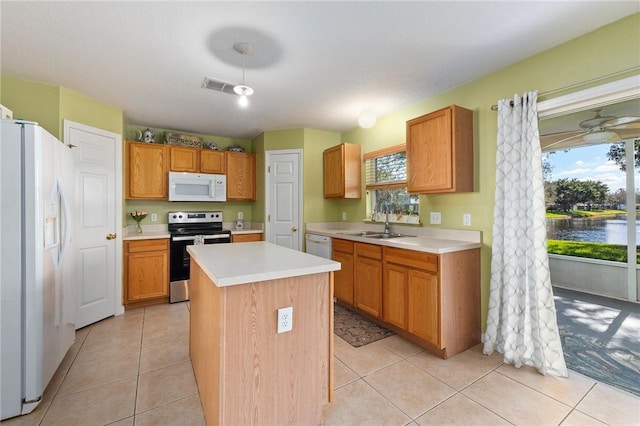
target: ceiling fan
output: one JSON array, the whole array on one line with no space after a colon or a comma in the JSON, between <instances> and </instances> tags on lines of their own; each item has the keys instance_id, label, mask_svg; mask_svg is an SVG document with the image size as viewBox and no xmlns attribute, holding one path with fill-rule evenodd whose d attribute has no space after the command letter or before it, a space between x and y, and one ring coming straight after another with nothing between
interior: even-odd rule
<instances>
[{"instance_id":1,"label":"ceiling fan","mask_svg":"<svg viewBox=\"0 0 640 426\"><path fill-rule=\"evenodd\" d=\"M577 130L564 131L545 135L541 135L541 145L543 149L547 150L552 147L563 148L587 144L596 144L612 142L616 142L628 138L640 135L640 117L628 116L617 117L615 116L601 116L602 107L594 110L595 117L580 122Z\"/></svg>"}]
</instances>

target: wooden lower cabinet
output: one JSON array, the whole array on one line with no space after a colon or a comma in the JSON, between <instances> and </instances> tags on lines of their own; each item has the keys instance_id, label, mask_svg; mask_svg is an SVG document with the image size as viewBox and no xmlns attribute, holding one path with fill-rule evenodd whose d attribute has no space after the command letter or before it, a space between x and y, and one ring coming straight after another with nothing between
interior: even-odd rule
<instances>
[{"instance_id":1,"label":"wooden lower cabinet","mask_svg":"<svg viewBox=\"0 0 640 426\"><path fill-rule=\"evenodd\" d=\"M412 334L440 348L441 347L440 318L438 280L437 275L428 272L406 268L408 288L408 295L406 300L407 326L407 331Z\"/></svg>"},{"instance_id":2,"label":"wooden lower cabinet","mask_svg":"<svg viewBox=\"0 0 640 426\"><path fill-rule=\"evenodd\" d=\"M402 329L407 329L407 315L408 293L408 278L407 269L397 265L385 263L383 267L384 276L383 279L383 291L382 295L383 301L383 312L382 319L387 322L396 326Z\"/></svg>"},{"instance_id":3,"label":"wooden lower cabinet","mask_svg":"<svg viewBox=\"0 0 640 426\"><path fill-rule=\"evenodd\" d=\"M380 320L394 330L443 358L447 358L468 349L480 342L481 325L480 321L480 248L448 253L436 254L333 238L333 260L342 263L342 270L335 272L334 295L340 301L353 307L367 315Z\"/></svg>"},{"instance_id":4,"label":"wooden lower cabinet","mask_svg":"<svg viewBox=\"0 0 640 426\"><path fill-rule=\"evenodd\" d=\"M337 262L341 263L341 269L334 272L334 297L343 302L349 305L354 305L354 243L346 240L334 239L332 246L332 259Z\"/></svg>"},{"instance_id":5,"label":"wooden lower cabinet","mask_svg":"<svg viewBox=\"0 0 640 426\"><path fill-rule=\"evenodd\" d=\"M169 291L169 239L150 239L148 240L133 240L125 241L124 284L124 304L131 307L164 302L168 301Z\"/></svg>"},{"instance_id":6,"label":"wooden lower cabinet","mask_svg":"<svg viewBox=\"0 0 640 426\"><path fill-rule=\"evenodd\" d=\"M384 247L384 267L385 273L383 307L383 320L406 332L444 359L470 348L480 342L481 325L480 320L480 249L476 249L440 254L439 255L397 248Z\"/></svg>"},{"instance_id":7,"label":"wooden lower cabinet","mask_svg":"<svg viewBox=\"0 0 640 426\"><path fill-rule=\"evenodd\" d=\"M262 234L260 233L252 233L250 234L232 234L231 238L231 242L234 243L249 242L262 241Z\"/></svg>"},{"instance_id":8,"label":"wooden lower cabinet","mask_svg":"<svg viewBox=\"0 0 640 426\"><path fill-rule=\"evenodd\" d=\"M382 316L382 247L377 245L361 243L354 243L354 249L355 253L354 260L354 303L355 307L374 317L379 318Z\"/></svg>"}]
</instances>

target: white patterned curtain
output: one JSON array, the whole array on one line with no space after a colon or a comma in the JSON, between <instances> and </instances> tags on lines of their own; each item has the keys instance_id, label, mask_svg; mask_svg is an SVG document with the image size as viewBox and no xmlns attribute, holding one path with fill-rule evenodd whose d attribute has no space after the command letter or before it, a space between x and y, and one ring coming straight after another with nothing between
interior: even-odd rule
<instances>
[{"instance_id":1,"label":"white patterned curtain","mask_svg":"<svg viewBox=\"0 0 640 426\"><path fill-rule=\"evenodd\" d=\"M496 195L494 217L489 308L486 331L483 337L485 354L491 354L494 350L504 355L504 361L519 368L523 365L534 366L540 373L567 377L567 371L558 330L546 248L545 205L537 111L537 92L528 92L521 97L515 94L512 107L509 100L500 100L498 104L498 128L496 182Z\"/></svg>"}]
</instances>

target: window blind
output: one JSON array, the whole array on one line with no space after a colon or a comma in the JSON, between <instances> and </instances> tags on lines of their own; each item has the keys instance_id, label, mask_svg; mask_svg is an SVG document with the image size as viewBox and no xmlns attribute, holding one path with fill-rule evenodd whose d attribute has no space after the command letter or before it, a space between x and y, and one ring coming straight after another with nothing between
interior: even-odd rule
<instances>
[{"instance_id":1,"label":"window blind","mask_svg":"<svg viewBox=\"0 0 640 426\"><path fill-rule=\"evenodd\" d=\"M368 190L397 188L402 187L406 187L406 150L405 145L398 145L393 147L365 154L365 185Z\"/></svg>"}]
</instances>

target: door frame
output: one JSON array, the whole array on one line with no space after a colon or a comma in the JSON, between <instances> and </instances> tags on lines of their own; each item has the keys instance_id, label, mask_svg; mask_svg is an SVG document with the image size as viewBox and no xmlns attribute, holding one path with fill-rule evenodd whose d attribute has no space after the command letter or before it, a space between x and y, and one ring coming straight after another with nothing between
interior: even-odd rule
<instances>
[{"instance_id":1,"label":"door frame","mask_svg":"<svg viewBox=\"0 0 640 426\"><path fill-rule=\"evenodd\" d=\"M285 149L283 150L273 150L265 151L265 236L264 240L269 242L272 232L271 223L269 218L271 207L271 193L270 189L271 177L269 170L270 161L272 156L282 154L291 154L297 156L298 174L298 222L297 226L298 230L298 246L301 251L303 247L303 238L302 225L304 221L303 181L303 149Z\"/></svg>"},{"instance_id":2,"label":"door frame","mask_svg":"<svg viewBox=\"0 0 640 426\"><path fill-rule=\"evenodd\" d=\"M538 119L551 118L576 112L613 104L633 99L640 98L640 86L637 75L614 81L543 101L538 103ZM627 301L638 302L640 294L638 280L640 265L637 264L635 251L629 250L626 264L627 272ZM639 189L635 187L633 192L627 190L627 218L630 225L633 215L635 219L635 211L632 213L628 206L635 205L635 192ZM631 232L632 228L629 224L627 231L627 247L636 247L638 243L635 236L635 232ZM627 150L627 164L634 164L633 157L635 150ZM627 189L634 184L633 179L628 177L633 174L630 170L627 174ZM632 146L633 142L627 143L627 147Z\"/></svg>"},{"instance_id":3,"label":"door frame","mask_svg":"<svg viewBox=\"0 0 640 426\"><path fill-rule=\"evenodd\" d=\"M123 257L123 233L122 218L123 194L122 190L123 186L122 141L122 135L69 120L64 118L64 130L63 135L65 144L70 144L69 140L70 128L73 127L81 130L87 132L99 134L109 138L113 138L115 142L114 150L115 154L114 187L115 231L120 237L115 245L114 262L114 315L116 316L124 314L123 295L123 287L122 283L123 275L122 267Z\"/></svg>"}]
</instances>

